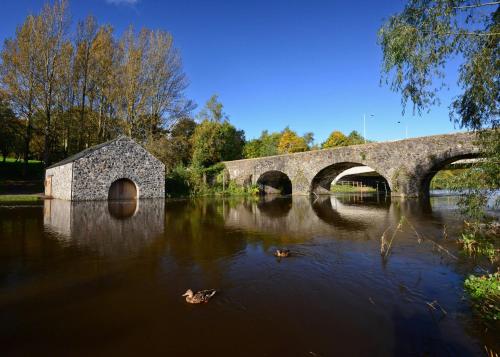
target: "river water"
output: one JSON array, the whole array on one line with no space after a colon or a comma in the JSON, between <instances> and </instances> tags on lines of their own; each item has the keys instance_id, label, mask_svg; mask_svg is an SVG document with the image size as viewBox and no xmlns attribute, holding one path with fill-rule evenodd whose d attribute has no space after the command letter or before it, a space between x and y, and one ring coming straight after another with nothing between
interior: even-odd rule
<instances>
[{"instance_id":1,"label":"river water","mask_svg":"<svg viewBox=\"0 0 500 357\"><path fill-rule=\"evenodd\" d=\"M482 355L485 345L499 352L498 330L485 328L476 320L464 295L462 284L464 278L477 264L459 252L455 239L462 228L462 220L456 209L454 197L435 197L427 204L364 194L312 198L304 197L286 197L174 200L148 200L128 204L48 200L36 205L0 205L0 355L78 355L259 356L331 356ZM189 305L181 295L188 289L216 288L220 292L206 305ZM289 247L293 256L279 260L272 255L276 248ZM381 236L383 240L386 257L381 256Z\"/></svg>"}]
</instances>

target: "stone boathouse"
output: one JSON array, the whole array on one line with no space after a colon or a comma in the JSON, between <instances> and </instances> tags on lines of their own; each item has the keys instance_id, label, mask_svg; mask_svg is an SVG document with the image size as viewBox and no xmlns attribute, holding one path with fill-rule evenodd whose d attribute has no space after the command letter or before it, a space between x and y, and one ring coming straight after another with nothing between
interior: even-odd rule
<instances>
[{"instance_id":1,"label":"stone boathouse","mask_svg":"<svg viewBox=\"0 0 500 357\"><path fill-rule=\"evenodd\" d=\"M121 136L115 139L87 149L47 168L45 175L45 195L53 198L77 201L134 199L145 198L165 198L165 165L129 137Z\"/></svg>"}]
</instances>

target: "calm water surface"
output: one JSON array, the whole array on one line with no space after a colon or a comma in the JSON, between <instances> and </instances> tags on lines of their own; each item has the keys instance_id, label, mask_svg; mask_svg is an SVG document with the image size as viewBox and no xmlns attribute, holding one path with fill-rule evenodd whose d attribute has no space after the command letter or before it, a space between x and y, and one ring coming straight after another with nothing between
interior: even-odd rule
<instances>
[{"instance_id":1,"label":"calm water surface","mask_svg":"<svg viewBox=\"0 0 500 357\"><path fill-rule=\"evenodd\" d=\"M353 195L311 199L306 197L253 199L244 198L165 201L141 201L137 204L79 203L51 200L39 205L0 205L0 346L2 355L148 355L189 356L198 354L206 356L331 356L482 355L484 344L499 352L499 340L491 328L487 332L474 319L462 289L463 277L475 268L459 251L454 239L462 227L453 196L432 199L432 206L410 201L397 201L382 197ZM181 295L188 289L216 288L221 292L207 305L187 305ZM389 241L402 215L407 221L392 242L390 255L385 259L380 255L381 235ZM293 251L294 257L279 260L273 256L274 249L286 246ZM435 300L436 311L428 306Z\"/></svg>"}]
</instances>

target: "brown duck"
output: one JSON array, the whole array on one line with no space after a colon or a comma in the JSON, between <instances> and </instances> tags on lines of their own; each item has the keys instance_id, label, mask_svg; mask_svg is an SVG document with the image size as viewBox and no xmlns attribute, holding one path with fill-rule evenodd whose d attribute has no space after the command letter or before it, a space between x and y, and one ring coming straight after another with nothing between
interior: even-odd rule
<instances>
[{"instance_id":1,"label":"brown duck","mask_svg":"<svg viewBox=\"0 0 500 357\"><path fill-rule=\"evenodd\" d=\"M277 257L281 257L279 258L285 257L289 257L291 254L290 250L286 249L277 249L274 254Z\"/></svg>"},{"instance_id":2,"label":"brown duck","mask_svg":"<svg viewBox=\"0 0 500 357\"><path fill-rule=\"evenodd\" d=\"M193 304L206 303L216 294L216 290L212 289L206 290L202 290L195 293L190 289L188 289L182 296L186 296L186 302Z\"/></svg>"}]
</instances>

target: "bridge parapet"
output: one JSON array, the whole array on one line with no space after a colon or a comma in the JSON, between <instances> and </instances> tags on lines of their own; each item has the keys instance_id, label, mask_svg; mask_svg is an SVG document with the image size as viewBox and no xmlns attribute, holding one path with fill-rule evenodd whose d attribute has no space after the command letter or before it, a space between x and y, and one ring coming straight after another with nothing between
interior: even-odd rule
<instances>
[{"instance_id":1,"label":"bridge parapet","mask_svg":"<svg viewBox=\"0 0 500 357\"><path fill-rule=\"evenodd\" d=\"M266 172L279 171L290 179L293 194L316 194L329 193L331 182L341 173L347 169L358 166L368 166L377 172L386 180L393 195L413 197L422 196L428 193L430 181L436 172L450 163L462 159L479 157L479 151L475 135L471 133L458 133L414 138L396 141L375 143L281 155L260 158L229 161L224 163L231 179L242 185L257 184L267 184L261 179Z\"/></svg>"}]
</instances>

